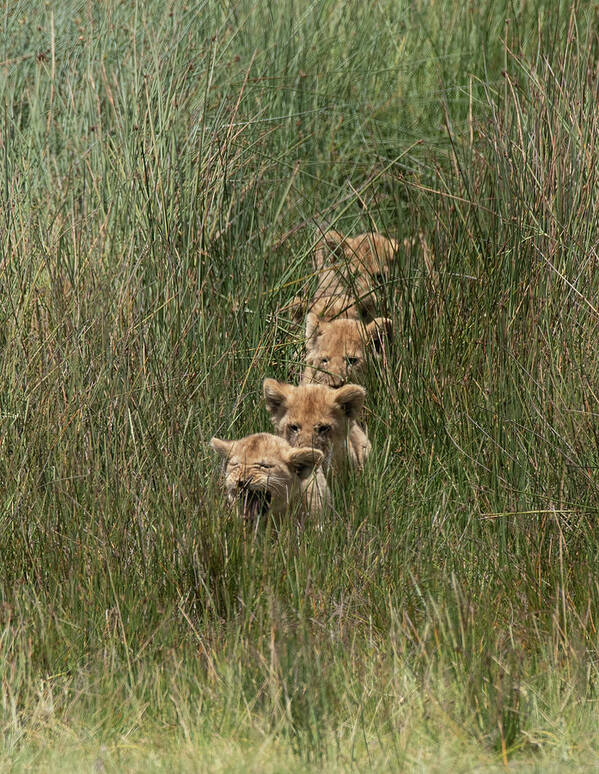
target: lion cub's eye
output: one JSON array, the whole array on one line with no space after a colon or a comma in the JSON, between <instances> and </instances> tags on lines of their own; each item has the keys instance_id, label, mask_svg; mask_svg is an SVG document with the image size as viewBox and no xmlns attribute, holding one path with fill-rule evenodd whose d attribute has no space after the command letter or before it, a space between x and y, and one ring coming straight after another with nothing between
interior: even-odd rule
<instances>
[{"instance_id":1,"label":"lion cub's eye","mask_svg":"<svg viewBox=\"0 0 599 774\"><path fill-rule=\"evenodd\" d=\"M291 424L287 426L289 431L294 433L299 431L300 427L298 424Z\"/></svg>"},{"instance_id":2,"label":"lion cub's eye","mask_svg":"<svg viewBox=\"0 0 599 774\"><path fill-rule=\"evenodd\" d=\"M321 365L327 365L328 363L328 358L321 358Z\"/></svg>"},{"instance_id":3,"label":"lion cub's eye","mask_svg":"<svg viewBox=\"0 0 599 774\"><path fill-rule=\"evenodd\" d=\"M353 367L354 366L359 362L359 358L355 357L349 357L349 356L345 358L346 362L346 363L349 367Z\"/></svg>"},{"instance_id":4,"label":"lion cub's eye","mask_svg":"<svg viewBox=\"0 0 599 774\"><path fill-rule=\"evenodd\" d=\"M257 462L259 468L266 469L272 469L274 466L271 464L264 462L259 462L258 464Z\"/></svg>"},{"instance_id":5,"label":"lion cub's eye","mask_svg":"<svg viewBox=\"0 0 599 774\"><path fill-rule=\"evenodd\" d=\"M331 428L331 425L326 424L322 424L317 426L317 432L322 435L325 435L330 432Z\"/></svg>"}]
</instances>

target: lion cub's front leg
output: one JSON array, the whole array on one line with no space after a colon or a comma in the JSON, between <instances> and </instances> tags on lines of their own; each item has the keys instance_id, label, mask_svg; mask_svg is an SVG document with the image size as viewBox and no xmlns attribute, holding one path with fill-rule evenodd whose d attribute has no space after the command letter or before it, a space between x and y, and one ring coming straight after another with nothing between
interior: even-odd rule
<instances>
[{"instance_id":1,"label":"lion cub's front leg","mask_svg":"<svg viewBox=\"0 0 599 774\"><path fill-rule=\"evenodd\" d=\"M371 444L365 431L354 421L349 433L349 453L351 461L361 470L363 468L371 450Z\"/></svg>"},{"instance_id":2,"label":"lion cub's front leg","mask_svg":"<svg viewBox=\"0 0 599 774\"><path fill-rule=\"evenodd\" d=\"M307 513L311 516L318 516L330 503L330 491L325 476L319 467L302 485L302 492Z\"/></svg>"}]
</instances>

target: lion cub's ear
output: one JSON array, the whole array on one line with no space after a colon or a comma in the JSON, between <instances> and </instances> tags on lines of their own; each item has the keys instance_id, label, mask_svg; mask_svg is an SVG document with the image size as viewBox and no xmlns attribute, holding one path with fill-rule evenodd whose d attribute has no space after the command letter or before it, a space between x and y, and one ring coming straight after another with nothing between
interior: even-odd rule
<instances>
[{"instance_id":1,"label":"lion cub's ear","mask_svg":"<svg viewBox=\"0 0 599 774\"><path fill-rule=\"evenodd\" d=\"M320 319L316 313L309 312L306 317L306 329L305 336L307 342L314 343L318 335L319 331L320 323Z\"/></svg>"},{"instance_id":2,"label":"lion cub's ear","mask_svg":"<svg viewBox=\"0 0 599 774\"><path fill-rule=\"evenodd\" d=\"M298 323L302 321L307 305L307 301L300 296L295 296L290 302L283 307L280 311L287 312L294 321Z\"/></svg>"},{"instance_id":3,"label":"lion cub's ear","mask_svg":"<svg viewBox=\"0 0 599 774\"><path fill-rule=\"evenodd\" d=\"M390 247L392 252L392 260L397 259L399 250L399 242L395 238L387 237L386 240Z\"/></svg>"},{"instance_id":4,"label":"lion cub's ear","mask_svg":"<svg viewBox=\"0 0 599 774\"><path fill-rule=\"evenodd\" d=\"M344 235L335 230L329 230L321 236L315 246L314 260L315 268L320 269L327 263L333 262L344 256L345 239Z\"/></svg>"},{"instance_id":5,"label":"lion cub's ear","mask_svg":"<svg viewBox=\"0 0 599 774\"><path fill-rule=\"evenodd\" d=\"M301 480L307 478L322 462L324 457L323 453L319 450L307 447L303 447L290 451L288 459L289 465Z\"/></svg>"},{"instance_id":6,"label":"lion cub's ear","mask_svg":"<svg viewBox=\"0 0 599 774\"><path fill-rule=\"evenodd\" d=\"M214 451L216 451L222 458L227 459L230 455L232 447L234 442L220 439L214 436L210 441L210 445Z\"/></svg>"},{"instance_id":7,"label":"lion cub's ear","mask_svg":"<svg viewBox=\"0 0 599 774\"><path fill-rule=\"evenodd\" d=\"M263 383L263 391L268 411L273 418L278 418L284 414L286 410L288 396L293 387L290 385L283 383L271 378L266 378Z\"/></svg>"},{"instance_id":8,"label":"lion cub's ear","mask_svg":"<svg viewBox=\"0 0 599 774\"><path fill-rule=\"evenodd\" d=\"M392 341L393 325L392 320L388 318L378 317L366 326L367 337L369 341L371 341L376 351L381 353L385 340Z\"/></svg>"},{"instance_id":9,"label":"lion cub's ear","mask_svg":"<svg viewBox=\"0 0 599 774\"><path fill-rule=\"evenodd\" d=\"M352 384L348 384L335 390L333 400L343 411L346 416L350 419L356 419L360 414L365 401L366 393L365 389L358 385Z\"/></svg>"}]
</instances>

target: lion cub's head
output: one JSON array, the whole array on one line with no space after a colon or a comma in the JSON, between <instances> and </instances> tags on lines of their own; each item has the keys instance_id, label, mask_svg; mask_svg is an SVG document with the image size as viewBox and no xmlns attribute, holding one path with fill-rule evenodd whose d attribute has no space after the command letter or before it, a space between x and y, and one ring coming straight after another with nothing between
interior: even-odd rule
<instances>
[{"instance_id":1,"label":"lion cub's head","mask_svg":"<svg viewBox=\"0 0 599 774\"><path fill-rule=\"evenodd\" d=\"M323 459L323 453L313 448L292 448L284 439L268 433L257 433L232 442L213 437L210 442L213 449L226 460L225 477L226 488L229 501L238 505L246 519L254 520L268 512L280 513L301 504L302 490Z\"/></svg>"},{"instance_id":2,"label":"lion cub's head","mask_svg":"<svg viewBox=\"0 0 599 774\"><path fill-rule=\"evenodd\" d=\"M337 389L318 384L294 386L271 379L265 379L263 385L266 405L278 434L284 438L292 447L309 447L317 449L324 453L327 460L343 461L349 456L348 445L349 434L362 409L366 394L365 389L358 385L349 384Z\"/></svg>"},{"instance_id":3,"label":"lion cub's head","mask_svg":"<svg viewBox=\"0 0 599 774\"><path fill-rule=\"evenodd\" d=\"M375 315L376 295L389 280L390 274L399 246L397 241L386 237L376 232L347 237L335 230L328 230L316 243L314 255L314 264L319 273L319 280L317 298L350 294L362 316L371 317Z\"/></svg>"},{"instance_id":4,"label":"lion cub's head","mask_svg":"<svg viewBox=\"0 0 599 774\"><path fill-rule=\"evenodd\" d=\"M313 313L308 313L306 320L306 358L307 366L302 377L302 383L317 383L337 387L354 380L365 368L368 349L378 354L382 349L384 338L390 338L393 323L387 318L378 318L367 324L355 319L336 319L331 321L323 320Z\"/></svg>"}]
</instances>

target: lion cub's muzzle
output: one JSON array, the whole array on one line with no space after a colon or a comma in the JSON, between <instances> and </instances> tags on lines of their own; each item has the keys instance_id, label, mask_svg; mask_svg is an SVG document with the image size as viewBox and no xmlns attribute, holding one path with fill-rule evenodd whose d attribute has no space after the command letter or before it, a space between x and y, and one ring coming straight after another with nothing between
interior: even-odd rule
<instances>
[{"instance_id":1,"label":"lion cub's muzzle","mask_svg":"<svg viewBox=\"0 0 599 774\"><path fill-rule=\"evenodd\" d=\"M345 377L339 374L327 374L327 381L323 382L325 384L334 389L338 389L346 384L348 380L347 374Z\"/></svg>"},{"instance_id":2,"label":"lion cub's muzzle","mask_svg":"<svg viewBox=\"0 0 599 774\"><path fill-rule=\"evenodd\" d=\"M336 389L340 388L346 384L349 378L347 374L345 375L339 374L317 369L310 366L306 370L304 376L305 382L309 384L321 384Z\"/></svg>"},{"instance_id":3,"label":"lion cub's muzzle","mask_svg":"<svg viewBox=\"0 0 599 774\"><path fill-rule=\"evenodd\" d=\"M240 481L238 485L238 502L242 509L244 519L251 521L255 521L258 517L263 516L267 513L271 505L272 495L270 491L259 488L253 488L251 482L245 481Z\"/></svg>"}]
</instances>

